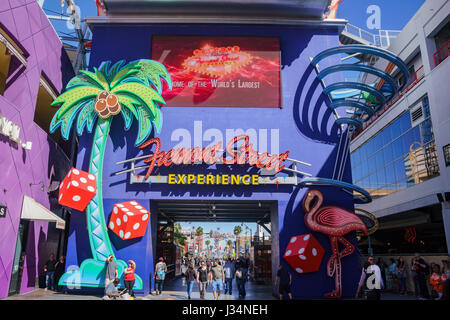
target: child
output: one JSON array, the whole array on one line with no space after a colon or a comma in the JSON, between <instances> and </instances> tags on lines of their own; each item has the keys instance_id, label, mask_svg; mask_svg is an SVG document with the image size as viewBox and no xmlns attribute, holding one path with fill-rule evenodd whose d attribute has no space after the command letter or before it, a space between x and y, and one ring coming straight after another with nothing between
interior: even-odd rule
<instances>
[{"instance_id":1,"label":"child","mask_svg":"<svg viewBox=\"0 0 450 320\"><path fill-rule=\"evenodd\" d=\"M437 294L437 296L436 300L438 300L442 298L443 292L443 285L447 279L446 274L442 273L441 275L438 264L434 264L433 267L433 272L430 278L430 283L433 288L432 290Z\"/></svg>"}]
</instances>

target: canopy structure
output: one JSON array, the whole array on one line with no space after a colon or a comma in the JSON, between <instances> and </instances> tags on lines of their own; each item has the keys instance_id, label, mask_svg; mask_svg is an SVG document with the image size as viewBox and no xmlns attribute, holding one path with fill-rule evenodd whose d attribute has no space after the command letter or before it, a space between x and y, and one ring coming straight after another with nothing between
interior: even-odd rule
<instances>
[{"instance_id":1,"label":"canopy structure","mask_svg":"<svg viewBox=\"0 0 450 320\"><path fill-rule=\"evenodd\" d=\"M322 80L329 75L339 72L346 72L351 71L374 75L382 82L386 84L382 86L376 86L376 84L370 84L354 82L338 82L324 87L324 93L328 95L331 101L330 108L345 107L352 108L349 113L353 115L352 117L342 117L336 120L338 124L347 124L351 130L360 128L363 122L368 121L373 115L377 111L392 99L399 91L403 90L406 83L399 87L396 81L388 72L378 69L371 65L347 64L342 64L331 66L321 71L317 68L319 62L333 55L344 54L358 55L363 54L370 55L376 58L384 59L391 64L399 69L405 79L409 79L409 73L407 65L398 57L389 51L376 47L361 45L346 45L328 49L322 52L312 59L312 64L318 71L318 78ZM343 96L335 93L339 91L353 92L347 96ZM360 101L362 97L364 101Z\"/></svg>"},{"instance_id":2,"label":"canopy structure","mask_svg":"<svg viewBox=\"0 0 450 320\"><path fill-rule=\"evenodd\" d=\"M34 221L39 221L56 222L56 228L61 229L65 229L65 220L64 220L52 212L36 201L30 197L24 195L22 208L21 219L29 220Z\"/></svg>"},{"instance_id":3,"label":"canopy structure","mask_svg":"<svg viewBox=\"0 0 450 320\"><path fill-rule=\"evenodd\" d=\"M369 192L357 186L343 181L343 177L345 166L349 152L349 138L348 133L361 128L363 123L367 121L399 92L405 87L406 82L400 87L390 73L394 67L398 68L405 79L409 78L408 68L404 61L389 51L377 47L362 45L343 45L325 50L311 59L311 63L318 73L317 78L322 81L323 91L330 99L329 108L333 110L335 117L335 123L340 126L342 130L332 179L307 177L298 184L303 187L322 186L337 187L348 193L353 195L355 203L361 204L373 202ZM333 65L322 70L318 67L319 62L331 56L346 54L351 56L340 59L343 60L360 55L368 55L376 59L385 59L390 65L383 71L371 65L361 65L359 60L356 64L343 64ZM326 86L324 80L328 76L340 72L358 72L363 75L371 75L379 78L379 83L368 84L363 81L345 81L332 83ZM341 117L334 111L339 108L346 108L349 116ZM344 125L349 129L344 132ZM358 79L366 79L365 76Z\"/></svg>"},{"instance_id":4,"label":"canopy structure","mask_svg":"<svg viewBox=\"0 0 450 320\"><path fill-rule=\"evenodd\" d=\"M163 0L165 1L157 0L103 0L108 15L146 15L150 14L155 15L167 14L176 15L211 15L234 16L279 16L295 18L314 19L322 19L327 11L331 2L330 0Z\"/></svg>"}]
</instances>

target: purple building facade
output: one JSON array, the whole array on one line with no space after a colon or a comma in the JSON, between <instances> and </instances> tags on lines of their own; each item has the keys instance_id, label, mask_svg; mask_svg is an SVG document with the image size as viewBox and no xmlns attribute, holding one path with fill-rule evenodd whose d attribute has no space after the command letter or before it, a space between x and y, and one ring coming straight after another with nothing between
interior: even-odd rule
<instances>
[{"instance_id":1,"label":"purple building facade","mask_svg":"<svg viewBox=\"0 0 450 320\"><path fill-rule=\"evenodd\" d=\"M0 205L7 208L0 219L0 299L15 293L24 293L35 289L36 280L43 271L43 267L51 251L58 257L63 230L57 229L55 223L30 219L24 220L22 210L24 196L30 197L47 209L60 216L63 210L57 204L57 192L48 191L52 181L60 181L70 167L70 144L57 144L36 121L37 118L45 119L49 117L45 113L36 117L37 103L45 105L40 99L40 95L44 90L53 91L47 94L59 94L68 80L74 75L70 61L59 38L45 14L35 0L1 0L0 5L0 58L4 76L0 78L0 145ZM22 263L17 262L22 258Z\"/></svg>"}]
</instances>

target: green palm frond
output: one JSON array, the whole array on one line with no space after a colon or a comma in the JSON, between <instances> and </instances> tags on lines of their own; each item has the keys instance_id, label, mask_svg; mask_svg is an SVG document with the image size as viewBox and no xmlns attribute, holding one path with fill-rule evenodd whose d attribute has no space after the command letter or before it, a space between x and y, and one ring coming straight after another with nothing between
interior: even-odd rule
<instances>
[{"instance_id":1,"label":"green palm frond","mask_svg":"<svg viewBox=\"0 0 450 320\"><path fill-rule=\"evenodd\" d=\"M89 85L79 85L68 90L59 96L53 101L51 105L54 106L60 104L62 104L55 116L59 119L69 110L77 106L77 105L90 99L94 99L102 90L97 87L93 87Z\"/></svg>"},{"instance_id":2,"label":"green palm frond","mask_svg":"<svg viewBox=\"0 0 450 320\"><path fill-rule=\"evenodd\" d=\"M143 84L139 82L127 82L119 85L113 88L111 92L115 94L120 94L123 96L129 96L142 103L142 107L150 109L150 110L155 117L157 112L157 107L155 107L154 101L164 104L166 103L159 93L150 87Z\"/></svg>"},{"instance_id":3,"label":"green palm frond","mask_svg":"<svg viewBox=\"0 0 450 320\"><path fill-rule=\"evenodd\" d=\"M121 111L125 124L125 131L131 127L133 118L138 119L139 130L136 145L142 144L148 137L154 126L156 134L160 132L162 125L162 115L159 104L166 104L161 95L162 89L161 77L166 81L171 90L172 85L169 73L163 65L157 62L149 60L137 60L124 65L124 61L119 61L112 65L109 61L102 63L98 69L94 67L94 72L84 70L80 71L81 74L73 78L68 84L65 92L55 99L51 106L60 105L59 109L52 120L50 127L52 133L61 126L62 137L68 139L70 132L70 128L78 115L76 123L77 134L82 135L85 126L90 133L98 117L95 107L96 97L104 90L116 95L121 106Z\"/></svg>"},{"instance_id":4,"label":"green palm frond","mask_svg":"<svg viewBox=\"0 0 450 320\"><path fill-rule=\"evenodd\" d=\"M103 90L103 87L96 81L95 81L91 78L83 74L81 74L75 77L70 80L66 87L66 90L68 90L74 87L79 86L84 86L89 85L93 87L97 87L102 90Z\"/></svg>"},{"instance_id":5,"label":"green palm frond","mask_svg":"<svg viewBox=\"0 0 450 320\"><path fill-rule=\"evenodd\" d=\"M171 80L170 75L165 67L161 63L151 60L140 60L129 63L133 65L139 66L139 72L134 76L144 81L150 81L151 83L157 90L160 94L162 92L162 88L161 77L165 80L168 85L170 91L172 88L172 84Z\"/></svg>"},{"instance_id":6,"label":"green palm frond","mask_svg":"<svg viewBox=\"0 0 450 320\"><path fill-rule=\"evenodd\" d=\"M110 89L110 87L105 75L104 74L104 73L100 71L96 68L94 68L95 74L97 81L99 81L102 87L109 91Z\"/></svg>"},{"instance_id":7,"label":"green palm frond","mask_svg":"<svg viewBox=\"0 0 450 320\"><path fill-rule=\"evenodd\" d=\"M56 131L60 126L61 128L61 133L63 137L63 138L67 140L70 134L72 124L79 110L85 105L90 103L91 101L87 100L89 101L83 103L83 102L77 104L66 112L59 118L55 115L51 122L50 127L50 132L52 133Z\"/></svg>"},{"instance_id":8,"label":"green palm frond","mask_svg":"<svg viewBox=\"0 0 450 320\"><path fill-rule=\"evenodd\" d=\"M98 75L99 74L95 68L96 72L95 73L85 70L80 70L80 73L86 75L84 76L88 77L97 84L99 88L102 88L102 90L108 90L108 85L105 86L105 82L104 82L103 78L99 78Z\"/></svg>"},{"instance_id":9,"label":"green palm frond","mask_svg":"<svg viewBox=\"0 0 450 320\"><path fill-rule=\"evenodd\" d=\"M85 104L83 108L81 109L78 117L77 126L77 133L78 135L82 135L84 127L86 126L89 133L91 133L93 128L94 123L98 116L97 113L94 108L95 106L95 102L94 100L90 100L89 102Z\"/></svg>"},{"instance_id":10,"label":"green palm frond","mask_svg":"<svg viewBox=\"0 0 450 320\"><path fill-rule=\"evenodd\" d=\"M139 72L139 68L138 66L127 64L129 65L124 66L121 70L116 73L111 81L111 88L113 89L118 85L124 80L132 78L130 77L134 75L135 75Z\"/></svg>"},{"instance_id":11,"label":"green palm frond","mask_svg":"<svg viewBox=\"0 0 450 320\"><path fill-rule=\"evenodd\" d=\"M121 113L124 119L125 125L125 130L128 131L131 126L133 118L133 113L132 113L130 108L129 108L126 107L121 109Z\"/></svg>"}]
</instances>

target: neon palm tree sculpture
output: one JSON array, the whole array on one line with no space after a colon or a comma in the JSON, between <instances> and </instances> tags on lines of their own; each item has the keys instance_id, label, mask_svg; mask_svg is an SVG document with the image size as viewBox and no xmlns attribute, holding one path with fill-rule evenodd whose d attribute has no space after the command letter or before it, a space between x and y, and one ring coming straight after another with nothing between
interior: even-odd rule
<instances>
[{"instance_id":1,"label":"neon palm tree sculpture","mask_svg":"<svg viewBox=\"0 0 450 320\"><path fill-rule=\"evenodd\" d=\"M154 127L155 132L159 134L162 124L162 114L158 103L166 104L161 95L162 89L161 77L165 80L171 91L172 85L170 76L163 64L150 60L137 60L124 65L124 61L120 61L111 66L110 62L104 62L98 69L94 67L94 72L82 71L67 84L66 91L55 100L52 105L61 105L59 109L54 116L50 125L50 132L54 132L60 127L63 138L68 140L72 125L76 121L77 134L81 136L86 126L88 131L92 133L93 125L97 121L90 158L89 173L97 175L97 193L86 208L86 213L89 238L93 259L88 259L82 262L79 270L66 272L61 278L59 285L94 287L100 287L99 279L104 279L99 275L104 271L106 258L113 252L108 234L104 215L102 193L102 179L103 161L106 144L113 116L122 113L125 125L125 130L129 130L133 121L133 117L137 119L139 128L135 146L141 145L148 137ZM117 263L119 276L128 265L123 261L118 259ZM143 283L140 277L136 276L135 289L142 289Z\"/></svg>"}]
</instances>

